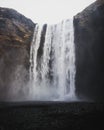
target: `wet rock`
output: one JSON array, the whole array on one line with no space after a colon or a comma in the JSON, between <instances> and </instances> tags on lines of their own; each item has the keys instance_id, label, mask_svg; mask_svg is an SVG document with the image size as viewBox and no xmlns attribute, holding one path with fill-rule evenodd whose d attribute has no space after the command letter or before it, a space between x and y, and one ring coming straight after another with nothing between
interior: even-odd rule
<instances>
[{"instance_id":1,"label":"wet rock","mask_svg":"<svg viewBox=\"0 0 104 130\"><path fill-rule=\"evenodd\" d=\"M12 94L10 93L14 93L14 98L15 98L17 93L20 93L20 90L23 89L23 83L25 83L28 77L29 63L30 44L31 44L33 34L35 25L31 20L20 14L14 10L6 8L0 8L0 100L10 99L8 98L10 98ZM23 93L20 94L23 95Z\"/></svg>"},{"instance_id":2,"label":"wet rock","mask_svg":"<svg viewBox=\"0 0 104 130\"><path fill-rule=\"evenodd\" d=\"M79 96L83 95L92 99L95 100L103 101L104 97L104 2L103 0L99 0L97 1L78 14L74 17L75 35L76 62L76 70L77 68L76 77L76 91Z\"/></svg>"}]
</instances>

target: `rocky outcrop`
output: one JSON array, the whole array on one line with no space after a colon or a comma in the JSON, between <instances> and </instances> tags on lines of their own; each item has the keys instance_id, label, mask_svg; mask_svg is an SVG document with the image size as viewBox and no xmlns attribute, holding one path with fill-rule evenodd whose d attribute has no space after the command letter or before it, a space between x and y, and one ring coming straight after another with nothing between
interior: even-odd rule
<instances>
[{"instance_id":1,"label":"rocky outcrop","mask_svg":"<svg viewBox=\"0 0 104 130\"><path fill-rule=\"evenodd\" d=\"M76 62L76 66L77 70L76 75L76 91L79 96L85 96L97 101L97 100L102 101L103 101L104 97L104 0L99 0L97 1L78 14L74 17L75 35Z\"/></svg>"},{"instance_id":2,"label":"rocky outcrop","mask_svg":"<svg viewBox=\"0 0 104 130\"><path fill-rule=\"evenodd\" d=\"M33 34L35 25L31 20L20 14L14 10L5 8L0 8L0 100L5 100L11 98L11 93L13 93L14 98L17 96L16 93L22 93L18 95L21 97L24 93L23 91L20 91L20 89L24 89L23 86L23 82L24 84L28 77L27 74L28 69L29 71L29 56L30 46L32 39Z\"/></svg>"}]
</instances>

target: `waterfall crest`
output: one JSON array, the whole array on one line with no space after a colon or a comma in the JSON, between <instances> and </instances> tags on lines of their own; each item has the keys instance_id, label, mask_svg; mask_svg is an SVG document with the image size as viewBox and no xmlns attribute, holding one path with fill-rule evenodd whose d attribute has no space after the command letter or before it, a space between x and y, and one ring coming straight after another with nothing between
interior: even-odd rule
<instances>
[{"instance_id":1,"label":"waterfall crest","mask_svg":"<svg viewBox=\"0 0 104 130\"><path fill-rule=\"evenodd\" d=\"M39 26L41 25L36 25L34 32L33 40L31 45L30 56L30 64L31 62L30 69L30 84L31 82L30 89L30 96L35 100L64 100L69 97L69 100L73 98L75 98L75 72L76 74L75 65L75 53L74 38L74 34L73 19L69 19L71 20L65 20L58 24L52 25L43 26L45 25Z\"/></svg>"}]
</instances>

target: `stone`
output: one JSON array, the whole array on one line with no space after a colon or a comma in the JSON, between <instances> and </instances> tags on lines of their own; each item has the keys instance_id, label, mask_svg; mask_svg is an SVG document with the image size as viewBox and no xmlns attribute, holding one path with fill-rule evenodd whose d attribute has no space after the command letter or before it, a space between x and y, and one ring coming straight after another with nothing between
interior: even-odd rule
<instances>
[{"instance_id":1,"label":"stone","mask_svg":"<svg viewBox=\"0 0 104 130\"><path fill-rule=\"evenodd\" d=\"M24 95L24 92L19 90L23 90L25 86L25 84L23 88L23 84L27 81L28 77L28 74L30 63L29 64L30 47L33 35L35 25L31 20L20 14L16 11L12 9L4 8L0 8L0 100L8 100L12 98L16 99L15 98L17 97L18 93L22 92L20 96ZM11 94L12 93L14 94Z\"/></svg>"},{"instance_id":2,"label":"stone","mask_svg":"<svg viewBox=\"0 0 104 130\"><path fill-rule=\"evenodd\" d=\"M92 100L97 101L103 101L104 97L104 2L97 1L95 2L74 17L75 36L75 42L76 60L76 91L77 95L82 97L84 96L91 99Z\"/></svg>"}]
</instances>

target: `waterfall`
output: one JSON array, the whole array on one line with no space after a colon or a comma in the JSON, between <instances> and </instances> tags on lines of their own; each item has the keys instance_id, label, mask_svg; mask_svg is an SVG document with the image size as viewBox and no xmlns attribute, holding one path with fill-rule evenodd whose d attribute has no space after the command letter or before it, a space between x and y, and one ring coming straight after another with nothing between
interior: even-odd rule
<instances>
[{"instance_id":1,"label":"waterfall","mask_svg":"<svg viewBox=\"0 0 104 130\"><path fill-rule=\"evenodd\" d=\"M67 97L70 100L75 98L75 72L76 74L75 65L75 53L74 38L74 34L73 19L69 19L71 20L64 20L58 24L52 25L43 25L41 26L37 24L34 30L34 34L31 46L30 55L30 64L31 62L30 69L30 92L29 94L32 99L37 100L65 100Z\"/></svg>"}]
</instances>

